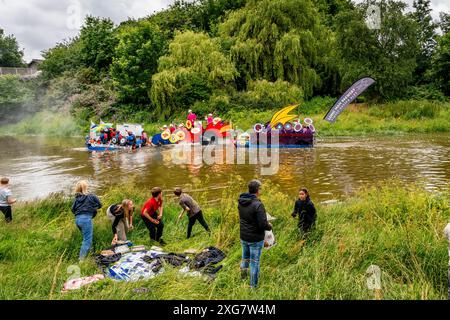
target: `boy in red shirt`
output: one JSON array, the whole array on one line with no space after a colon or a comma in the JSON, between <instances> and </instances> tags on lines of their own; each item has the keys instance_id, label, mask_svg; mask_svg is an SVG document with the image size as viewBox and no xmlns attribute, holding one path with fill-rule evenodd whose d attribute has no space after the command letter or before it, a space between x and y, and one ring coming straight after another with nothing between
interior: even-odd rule
<instances>
[{"instance_id":1,"label":"boy in red shirt","mask_svg":"<svg viewBox=\"0 0 450 320\"><path fill-rule=\"evenodd\" d=\"M151 190L152 196L144 205L141 211L141 216L150 234L150 239L157 241L162 245L166 244L162 238L161 239L162 235L164 226L162 219L163 214L162 197L162 191L160 187L155 187Z\"/></svg>"}]
</instances>

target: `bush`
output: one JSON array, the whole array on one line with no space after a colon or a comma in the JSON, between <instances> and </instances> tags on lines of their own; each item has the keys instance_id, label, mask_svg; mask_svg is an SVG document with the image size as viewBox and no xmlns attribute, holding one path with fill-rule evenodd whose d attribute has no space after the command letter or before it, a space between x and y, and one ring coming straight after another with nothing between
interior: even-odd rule
<instances>
[{"instance_id":1,"label":"bush","mask_svg":"<svg viewBox=\"0 0 450 320\"><path fill-rule=\"evenodd\" d=\"M369 109L369 114L380 117L385 117L402 118L408 120L414 119L429 118L433 118L439 115L440 111L443 110L444 104L438 102L423 100L411 100L407 101L400 101L389 103L382 105L375 106Z\"/></svg>"},{"instance_id":2,"label":"bush","mask_svg":"<svg viewBox=\"0 0 450 320\"><path fill-rule=\"evenodd\" d=\"M316 97L303 103L300 108L301 112L304 114L312 114L325 113L332 107L336 100L336 98L334 98L326 96L327 97Z\"/></svg>"},{"instance_id":3,"label":"bush","mask_svg":"<svg viewBox=\"0 0 450 320\"><path fill-rule=\"evenodd\" d=\"M408 88L404 98L406 100L429 100L438 101L442 102L449 101L449 98L444 95L441 91L434 86L432 85L424 85L420 86L412 86Z\"/></svg>"},{"instance_id":4,"label":"bush","mask_svg":"<svg viewBox=\"0 0 450 320\"><path fill-rule=\"evenodd\" d=\"M285 81L278 80L275 82L270 82L266 80L259 80L255 81L250 81L248 91L235 94L232 98L232 105L243 106L247 108L254 108L262 110L282 108L287 105L295 103L300 103L303 99L303 91L298 86Z\"/></svg>"}]
</instances>

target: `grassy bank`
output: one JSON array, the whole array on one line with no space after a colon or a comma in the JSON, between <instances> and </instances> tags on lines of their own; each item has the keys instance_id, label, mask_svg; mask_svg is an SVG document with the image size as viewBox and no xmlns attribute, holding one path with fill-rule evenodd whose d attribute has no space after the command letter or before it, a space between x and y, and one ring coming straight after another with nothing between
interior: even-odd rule
<instances>
[{"instance_id":1,"label":"grassy bank","mask_svg":"<svg viewBox=\"0 0 450 320\"><path fill-rule=\"evenodd\" d=\"M0 126L0 135L36 135L60 137L71 136L85 136L88 129L85 128L76 123L75 119L71 115L67 114L47 111L41 111L30 117L26 118L15 124Z\"/></svg>"},{"instance_id":2,"label":"grassy bank","mask_svg":"<svg viewBox=\"0 0 450 320\"><path fill-rule=\"evenodd\" d=\"M323 119L327 111L335 100L331 98L317 98L305 103L298 108L297 112L301 118L311 117L319 135L323 137L330 136L382 135L389 134L450 132L450 103L441 102L419 101L410 100L384 104L371 105L363 104L352 104L341 114L336 122L331 124ZM68 114L54 113L43 111L18 123L0 128L0 134L10 134L23 135L27 134L61 136L85 136L89 129L87 120L77 119ZM255 123L264 123L270 120L277 110L250 110L239 107L231 109L224 114L219 114L223 119L231 120L234 126L246 130L251 129ZM184 114L180 114L168 120L152 122L141 118L135 119L131 116L127 119L121 119L125 122L137 122L142 123L149 134L155 134L163 124L168 124L172 122L176 124L185 122ZM106 122L110 119L102 119Z\"/></svg>"},{"instance_id":3,"label":"grassy bank","mask_svg":"<svg viewBox=\"0 0 450 320\"><path fill-rule=\"evenodd\" d=\"M13 225L0 224L0 299L373 299L373 294L366 286L366 269L374 263L382 269L382 291L384 299L446 299L447 244L442 235L442 230L450 217L448 194L435 195L425 192L417 185L404 185L395 181L360 191L346 202L332 205L318 205L318 225L306 243L300 240L294 219L290 216L293 200L286 197L278 187L266 184L262 198L268 211L278 219L273 224L278 243L274 248L263 252L261 270L260 288L251 292L246 282L241 281L239 272L240 252L238 217L235 199L246 183L234 176L234 187L226 190L217 205L203 207L206 218L213 230L212 236L208 236L198 224L194 228L194 237L189 240L184 239L187 220L175 224L179 209L167 191L165 215L165 239L168 243L165 250L178 253L189 248L200 249L213 244L225 251L227 256L215 282L206 282L199 278L184 278L168 266L164 274L151 280L133 283L123 283L106 280L70 293L60 294L61 287L71 274L69 266L76 265L81 237L74 224L70 208L70 200L61 195L54 195L46 199L16 206ZM120 189L110 189L102 198L104 204L116 203L123 198L133 198L139 207L145 199L148 192L134 188L131 184ZM111 240L110 224L102 210L95 219L94 251L107 247ZM135 229L128 237L136 244L151 245L144 225L136 215ZM99 272L94 263L89 260L80 265L81 276L91 275ZM131 289L145 286L150 289L148 293L137 294ZM205 200L201 194L195 194L202 204Z\"/></svg>"}]
</instances>

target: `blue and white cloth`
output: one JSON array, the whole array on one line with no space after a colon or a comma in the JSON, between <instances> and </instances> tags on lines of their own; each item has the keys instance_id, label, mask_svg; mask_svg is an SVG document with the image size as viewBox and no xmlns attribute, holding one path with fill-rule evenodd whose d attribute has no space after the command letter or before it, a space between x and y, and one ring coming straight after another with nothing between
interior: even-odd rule
<instances>
[{"instance_id":1,"label":"blue and white cloth","mask_svg":"<svg viewBox=\"0 0 450 320\"><path fill-rule=\"evenodd\" d=\"M122 255L121 259L115 263L115 264L108 268L108 276L114 280L123 281L136 281L148 279L152 278L164 272L164 268L160 268L157 272L153 272L152 270L158 262L156 259L150 263L145 262L143 259L144 256L149 256L152 258L156 258L157 256L166 253L155 251L142 251L138 252L133 252L127 253Z\"/></svg>"}]
</instances>

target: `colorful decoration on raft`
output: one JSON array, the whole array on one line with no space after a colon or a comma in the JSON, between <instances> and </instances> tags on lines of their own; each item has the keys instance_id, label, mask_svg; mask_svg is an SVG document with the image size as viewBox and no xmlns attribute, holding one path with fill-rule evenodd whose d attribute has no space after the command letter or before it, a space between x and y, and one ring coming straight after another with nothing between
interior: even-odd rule
<instances>
[{"instance_id":1,"label":"colorful decoration on raft","mask_svg":"<svg viewBox=\"0 0 450 320\"><path fill-rule=\"evenodd\" d=\"M288 122L295 119L298 116L294 115L290 115L289 112L298 107L298 103L297 105L293 105L286 107L275 113L270 122L270 127L273 128L280 125L281 123L281 128Z\"/></svg>"},{"instance_id":2,"label":"colorful decoration on raft","mask_svg":"<svg viewBox=\"0 0 450 320\"><path fill-rule=\"evenodd\" d=\"M174 144L182 142L193 143L198 143L205 139L205 133L209 133L217 138L220 136L224 137L230 134L230 131L232 131L232 127L231 123L225 123L221 118L217 117L204 128L201 121L195 121L187 120L184 125L180 124L178 129L173 132L168 129L164 130L162 133L154 135L151 140L154 145L161 145Z\"/></svg>"}]
</instances>

